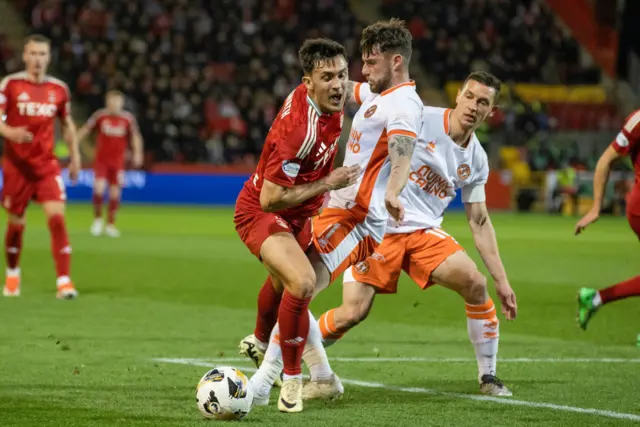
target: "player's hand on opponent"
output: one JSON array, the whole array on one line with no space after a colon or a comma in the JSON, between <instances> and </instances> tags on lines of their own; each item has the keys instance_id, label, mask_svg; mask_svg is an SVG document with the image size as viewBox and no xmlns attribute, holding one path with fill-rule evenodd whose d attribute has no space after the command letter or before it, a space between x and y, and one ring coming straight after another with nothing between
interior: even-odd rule
<instances>
[{"instance_id":1,"label":"player's hand on opponent","mask_svg":"<svg viewBox=\"0 0 640 427\"><path fill-rule=\"evenodd\" d=\"M326 178L326 182L329 186L331 190L335 190L340 189L347 187L356 183L359 176L361 172L361 167L358 165L351 166L345 166L337 168L330 173Z\"/></svg>"},{"instance_id":2,"label":"player's hand on opponent","mask_svg":"<svg viewBox=\"0 0 640 427\"><path fill-rule=\"evenodd\" d=\"M81 157L79 151L71 154L68 168L70 180L75 184L77 182L80 170L81 170Z\"/></svg>"},{"instance_id":3,"label":"player's hand on opponent","mask_svg":"<svg viewBox=\"0 0 640 427\"><path fill-rule=\"evenodd\" d=\"M598 210L591 209L590 211L577 222L575 229L575 235L578 235L592 223L598 220L600 214Z\"/></svg>"},{"instance_id":4,"label":"player's hand on opponent","mask_svg":"<svg viewBox=\"0 0 640 427\"><path fill-rule=\"evenodd\" d=\"M501 310L503 314L507 320L514 320L517 315L517 305L516 296L508 281L505 281L500 283L496 282L496 292L501 302Z\"/></svg>"},{"instance_id":5,"label":"player's hand on opponent","mask_svg":"<svg viewBox=\"0 0 640 427\"><path fill-rule=\"evenodd\" d=\"M30 142L33 138L33 134L28 131L26 127L12 127L6 131L6 138L16 142L21 143Z\"/></svg>"},{"instance_id":6,"label":"player's hand on opponent","mask_svg":"<svg viewBox=\"0 0 640 427\"><path fill-rule=\"evenodd\" d=\"M385 196L385 204L386 208L389 213L394 219L394 220L398 222L402 222L404 215L404 208L402 203L396 195L386 193Z\"/></svg>"}]
</instances>

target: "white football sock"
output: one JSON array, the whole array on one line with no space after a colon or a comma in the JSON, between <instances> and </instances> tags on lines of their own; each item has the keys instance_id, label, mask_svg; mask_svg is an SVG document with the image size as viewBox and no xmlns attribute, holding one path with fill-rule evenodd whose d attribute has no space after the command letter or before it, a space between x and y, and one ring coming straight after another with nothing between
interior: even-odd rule
<instances>
[{"instance_id":1,"label":"white football sock","mask_svg":"<svg viewBox=\"0 0 640 427\"><path fill-rule=\"evenodd\" d=\"M594 308L597 308L602 305L602 300L599 292L596 292L595 296L593 298L592 303Z\"/></svg>"},{"instance_id":2,"label":"white football sock","mask_svg":"<svg viewBox=\"0 0 640 427\"><path fill-rule=\"evenodd\" d=\"M499 340L499 322L495 312L495 308L491 299L487 304L475 306L467 304L467 325L469 338L474 347L478 366L478 380L484 375L496 375L497 356ZM485 318L477 318L481 316Z\"/></svg>"},{"instance_id":3,"label":"white football sock","mask_svg":"<svg viewBox=\"0 0 640 427\"><path fill-rule=\"evenodd\" d=\"M263 362L257 372L251 377L250 381L256 395L262 397L269 396L274 383L282 371L283 367L282 355L278 336L279 332L279 325L277 322L272 331L269 344L267 348Z\"/></svg>"},{"instance_id":4,"label":"white football sock","mask_svg":"<svg viewBox=\"0 0 640 427\"><path fill-rule=\"evenodd\" d=\"M314 381L330 379L333 374L333 372L329 364L326 352L323 343L322 334L316 320L310 311L309 312L310 326L307 340L303 354L303 360L309 369L311 380Z\"/></svg>"}]
</instances>

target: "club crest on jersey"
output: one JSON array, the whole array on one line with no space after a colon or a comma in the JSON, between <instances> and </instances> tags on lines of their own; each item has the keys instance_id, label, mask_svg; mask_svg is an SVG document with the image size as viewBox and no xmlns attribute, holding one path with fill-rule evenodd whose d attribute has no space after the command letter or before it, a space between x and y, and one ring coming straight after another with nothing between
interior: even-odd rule
<instances>
[{"instance_id":1,"label":"club crest on jersey","mask_svg":"<svg viewBox=\"0 0 640 427\"><path fill-rule=\"evenodd\" d=\"M426 150L431 153L434 153L436 149L436 146L434 141L429 141L426 147Z\"/></svg>"},{"instance_id":2,"label":"club crest on jersey","mask_svg":"<svg viewBox=\"0 0 640 427\"><path fill-rule=\"evenodd\" d=\"M365 119L366 118L369 118L375 113L377 109L377 105L373 105L367 109L364 114Z\"/></svg>"},{"instance_id":3,"label":"club crest on jersey","mask_svg":"<svg viewBox=\"0 0 640 427\"><path fill-rule=\"evenodd\" d=\"M463 164L459 166L457 170L457 174L460 179L464 181L465 180L470 176L470 169L469 165L465 164Z\"/></svg>"},{"instance_id":4,"label":"club crest on jersey","mask_svg":"<svg viewBox=\"0 0 640 427\"><path fill-rule=\"evenodd\" d=\"M282 164L282 169L285 174L289 177L292 178L296 178L298 175L301 167L300 164L292 162L288 160L284 160Z\"/></svg>"}]
</instances>

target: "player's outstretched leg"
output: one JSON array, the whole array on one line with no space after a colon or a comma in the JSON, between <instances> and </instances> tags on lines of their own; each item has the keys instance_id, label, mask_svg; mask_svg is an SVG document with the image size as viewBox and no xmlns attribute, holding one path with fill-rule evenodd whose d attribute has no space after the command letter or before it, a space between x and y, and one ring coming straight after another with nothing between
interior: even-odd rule
<instances>
[{"instance_id":1,"label":"player's outstretched leg","mask_svg":"<svg viewBox=\"0 0 640 427\"><path fill-rule=\"evenodd\" d=\"M106 180L103 178L96 178L94 183L93 196L94 219L92 225L90 229L92 235L97 236L101 235L103 231L104 226L104 222L102 216L102 208L103 202L104 192L106 188Z\"/></svg>"},{"instance_id":2,"label":"player's outstretched leg","mask_svg":"<svg viewBox=\"0 0 640 427\"><path fill-rule=\"evenodd\" d=\"M74 299L79 295L70 278L71 248L68 237L64 214L64 203L56 201L43 202L43 208L46 216L51 237L51 248L57 275L56 285L58 290L56 295L58 299Z\"/></svg>"},{"instance_id":3,"label":"player's outstretched leg","mask_svg":"<svg viewBox=\"0 0 640 427\"><path fill-rule=\"evenodd\" d=\"M120 202L121 193L121 189L119 185L111 184L109 190L109 196L108 213L107 224L105 228L105 234L110 237L114 237L115 238L120 237L120 233L115 224L116 214L119 208Z\"/></svg>"},{"instance_id":4,"label":"player's outstretched leg","mask_svg":"<svg viewBox=\"0 0 640 427\"><path fill-rule=\"evenodd\" d=\"M24 217L20 217L9 213L9 218L5 235L6 276L5 284L3 290L4 297L19 296L21 291L20 288L21 280L19 264L22 246L23 236L25 225Z\"/></svg>"},{"instance_id":5,"label":"player's outstretched leg","mask_svg":"<svg viewBox=\"0 0 640 427\"><path fill-rule=\"evenodd\" d=\"M330 310L321 315L318 321L319 328L322 334L324 346L329 347L339 340L344 334L364 320L368 315L373 304L375 293L375 288L363 283L357 282L350 273L350 269L345 272L344 277L342 304L338 307Z\"/></svg>"},{"instance_id":6,"label":"player's outstretched leg","mask_svg":"<svg viewBox=\"0 0 640 427\"><path fill-rule=\"evenodd\" d=\"M464 251L458 251L449 257L432 272L432 280L460 294L465 302L469 338L474 347L479 371L478 376L481 393L497 396L512 396L511 392L496 375L498 346L499 342L499 322L494 304L487 291L487 280L477 269L475 264Z\"/></svg>"},{"instance_id":7,"label":"player's outstretched leg","mask_svg":"<svg viewBox=\"0 0 640 427\"><path fill-rule=\"evenodd\" d=\"M578 295L578 307L577 320L580 327L585 331L590 320L602 305L630 297L640 296L640 276L636 276L628 280L607 288L599 290L587 288L580 288Z\"/></svg>"}]
</instances>

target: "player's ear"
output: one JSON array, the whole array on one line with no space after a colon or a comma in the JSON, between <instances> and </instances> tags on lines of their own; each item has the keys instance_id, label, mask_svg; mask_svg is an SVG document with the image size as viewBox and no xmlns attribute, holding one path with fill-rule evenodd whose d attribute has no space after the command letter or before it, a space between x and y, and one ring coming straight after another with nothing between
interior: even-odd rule
<instances>
[{"instance_id":1,"label":"player's ear","mask_svg":"<svg viewBox=\"0 0 640 427\"><path fill-rule=\"evenodd\" d=\"M494 105L492 108L490 114L489 112L489 117L493 117L497 111L499 107L500 106Z\"/></svg>"},{"instance_id":2,"label":"player's ear","mask_svg":"<svg viewBox=\"0 0 640 427\"><path fill-rule=\"evenodd\" d=\"M305 74L304 74L302 78L302 81L305 86L307 89L307 91L309 91L313 89L313 85L311 77L311 75Z\"/></svg>"}]
</instances>

